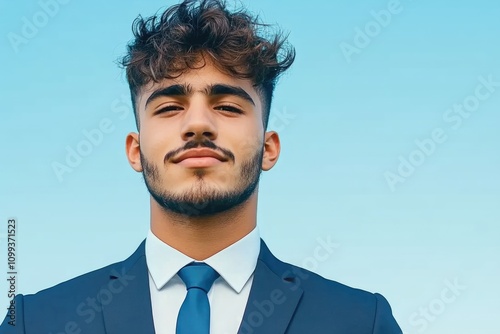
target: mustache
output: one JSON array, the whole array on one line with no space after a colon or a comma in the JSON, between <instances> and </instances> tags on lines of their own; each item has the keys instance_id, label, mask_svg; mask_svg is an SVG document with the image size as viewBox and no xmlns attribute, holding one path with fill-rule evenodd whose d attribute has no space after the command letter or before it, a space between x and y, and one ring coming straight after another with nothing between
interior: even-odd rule
<instances>
[{"instance_id":1,"label":"mustache","mask_svg":"<svg viewBox=\"0 0 500 334\"><path fill-rule=\"evenodd\" d=\"M209 140L205 140L201 141L190 141L185 144L184 147L171 151L166 154L164 158L164 163L182 152L191 149L201 147L208 148L221 153L229 160L234 161L235 158L233 153L228 150L218 146Z\"/></svg>"}]
</instances>

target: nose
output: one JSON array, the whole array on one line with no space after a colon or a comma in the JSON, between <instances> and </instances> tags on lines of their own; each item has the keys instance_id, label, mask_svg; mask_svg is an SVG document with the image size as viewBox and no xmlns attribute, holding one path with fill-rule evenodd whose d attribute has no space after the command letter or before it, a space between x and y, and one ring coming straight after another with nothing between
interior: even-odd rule
<instances>
[{"instance_id":1,"label":"nose","mask_svg":"<svg viewBox=\"0 0 500 334\"><path fill-rule=\"evenodd\" d=\"M207 140L214 141L217 137L217 131L214 116L211 112L211 108L206 102L200 101L196 101L190 105L185 115L186 115L183 121L181 132L182 140L187 141L195 140L198 141Z\"/></svg>"}]
</instances>

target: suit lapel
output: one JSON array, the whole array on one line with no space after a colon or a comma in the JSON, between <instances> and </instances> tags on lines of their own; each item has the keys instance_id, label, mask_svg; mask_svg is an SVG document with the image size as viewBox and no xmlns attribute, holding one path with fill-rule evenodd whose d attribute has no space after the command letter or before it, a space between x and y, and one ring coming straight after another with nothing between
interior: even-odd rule
<instances>
[{"instance_id":1,"label":"suit lapel","mask_svg":"<svg viewBox=\"0 0 500 334\"><path fill-rule=\"evenodd\" d=\"M292 271L292 267L280 261L273 256L261 238L261 247L250 293L238 334L284 334L299 302L303 291L296 282L296 277ZM103 318L106 334L155 334L152 312L148 273L145 254L145 242L144 240L134 254L126 260L111 267L109 283L101 288L99 295L101 299Z\"/></svg>"},{"instance_id":2,"label":"suit lapel","mask_svg":"<svg viewBox=\"0 0 500 334\"><path fill-rule=\"evenodd\" d=\"M101 291L106 290L110 292L99 293L104 297L102 301L104 323L107 334L155 334L153 321L149 283L149 279L144 248L146 243L143 241L135 253L125 261L114 266L110 273L110 280L107 285L102 288Z\"/></svg>"},{"instance_id":3,"label":"suit lapel","mask_svg":"<svg viewBox=\"0 0 500 334\"><path fill-rule=\"evenodd\" d=\"M301 297L303 292L301 288L295 282L295 276L292 272L291 267L276 259L271 253L261 238L261 248L248 301L238 333L239 334L283 334L286 330Z\"/></svg>"}]
</instances>

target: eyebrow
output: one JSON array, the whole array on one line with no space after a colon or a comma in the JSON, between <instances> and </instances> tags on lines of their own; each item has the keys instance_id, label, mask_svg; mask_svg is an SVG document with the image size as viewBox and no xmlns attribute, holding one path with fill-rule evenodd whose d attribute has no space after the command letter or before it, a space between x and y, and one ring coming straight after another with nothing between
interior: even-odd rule
<instances>
[{"instance_id":1,"label":"eyebrow","mask_svg":"<svg viewBox=\"0 0 500 334\"><path fill-rule=\"evenodd\" d=\"M248 93L240 87L223 84L216 84L208 87L207 91L205 92L208 96L225 95L231 95L239 97L249 102L253 105L255 106L255 102L254 101Z\"/></svg>"},{"instance_id":2,"label":"eyebrow","mask_svg":"<svg viewBox=\"0 0 500 334\"><path fill-rule=\"evenodd\" d=\"M222 84L215 84L211 85L202 91L205 95L209 96L226 95L230 95L239 97L249 102L255 106L255 102L251 97L245 90L240 87L230 85ZM149 103L158 98L162 97L185 96L190 96L193 92L191 85L181 84L174 85L159 89L154 91L148 98L145 105L147 107Z\"/></svg>"},{"instance_id":3,"label":"eyebrow","mask_svg":"<svg viewBox=\"0 0 500 334\"><path fill-rule=\"evenodd\" d=\"M153 92L148 98L146 102L145 107L147 107L149 103L161 97L183 96L187 96L191 94L192 94L192 88L188 85L182 84L184 85L177 84L175 85L174 85L163 88L158 89Z\"/></svg>"}]
</instances>

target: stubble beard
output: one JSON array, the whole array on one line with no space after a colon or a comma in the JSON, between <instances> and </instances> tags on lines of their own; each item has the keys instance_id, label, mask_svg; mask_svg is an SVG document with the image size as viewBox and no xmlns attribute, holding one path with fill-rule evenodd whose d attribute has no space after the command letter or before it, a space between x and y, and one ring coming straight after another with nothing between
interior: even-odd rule
<instances>
[{"instance_id":1,"label":"stubble beard","mask_svg":"<svg viewBox=\"0 0 500 334\"><path fill-rule=\"evenodd\" d=\"M255 153L250 159L246 160L241 164L239 177L234 188L229 190L221 190L210 184L204 178L206 171L202 170L198 170L195 175L197 178L190 189L181 194L169 192L166 186L162 182L160 175L159 168L149 161L141 152L140 157L143 169L143 176L147 189L153 198L164 210L185 216L192 217L198 217L214 215L234 208L244 203L254 192L259 182L262 162L264 152L262 148Z\"/></svg>"}]
</instances>

